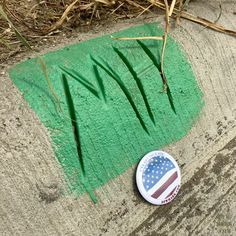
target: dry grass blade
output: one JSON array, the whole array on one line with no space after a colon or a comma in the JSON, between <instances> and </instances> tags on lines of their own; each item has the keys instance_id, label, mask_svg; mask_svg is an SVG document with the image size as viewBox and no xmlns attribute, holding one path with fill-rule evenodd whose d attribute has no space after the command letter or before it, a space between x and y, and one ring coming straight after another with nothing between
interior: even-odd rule
<instances>
[{"instance_id":1,"label":"dry grass blade","mask_svg":"<svg viewBox=\"0 0 236 236\"><path fill-rule=\"evenodd\" d=\"M71 11L76 3L80 1L78 0L76 0L70 4L66 9L59 20L51 27L46 31L50 32L53 31L57 29L62 25L70 11Z\"/></svg>"},{"instance_id":2,"label":"dry grass blade","mask_svg":"<svg viewBox=\"0 0 236 236\"><path fill-rule=\"evenodd\" d=\"M214 22L216 24L219 20L222 14L222 7L220 2L219 5L220 10L219 14L217 18ZM206 26L199 32L201 32L205 29L209 27L207 26Z\"/></svg>"},{"instance_id":3,"label":"dry grass blade","mask_svg":"<svg viewBox=\"0 0 236 236\"><path fill-rule=\"evenodd\" d=\"M114 14L118 9L122 7L125 3L124 2L122 3L110 13L110 15Z\"/></svg>"},{"instance_id":4,"label":"dry grass blade","mask_svg":"<svg viewBox=\"0 0 236 236\"><path fill-rule=\"evenodd\" d=\"M180 21L180 18L183 7L183 0L180 0L179 5L179 11L176 17L176 26L178 26Z\"/></svg>"},{"instance_id":5,"label":"dry grass blade","mask_svg":"<svg viewBox=\"0 0 236 236\"><path fill-rule=\"evenodd\" d=\"M32 50L31 46L30 45L27 41L17 29L10 20L4 10L0 4L0 15L3 19L7 21L10 26L14 31L16 35L16 36L21 43L27 47Z\"/></svg>"},{"instance_id":6,"label":"dry grass blade","mask_svg":"<svg viewBox=\"0 0 236 236\"><path fill-rule=\"evenodd\" d=\"M120 37L116 38L112 37L112 39L117 40L148 40L152 39L157 40L161 40L163 41L161 55L161 60L160 71L159 69L163 84L163 89L167 94L172 110L176 113L175 106L174 108L173 98L170 89L168 85L168 82L164 72L164 58L166 45L169 31L169 16L172 15L173 10L174 12L174 7L176 3L176 0L173 0L172 2L171 11L170 13L169 6L167 0L164 0L165 5L165 20L166 20L164 36L157 36L137 37L132 38L128 37ZM144 49L144 46L143 48L146 52L148 51Z\"/></svg>"},{"instance_id":7,"label":"dry grass blade","mask_svg":"<svg viewBox=\"0 0 236 236\"><path fill-rule=\"evenodd\" d=\"M233 36L236 36L236 31L235 31L228 29L227 29L220 25L210 21L204 18L198 17L197 15L197 17L189 13L185 12L184 11L181 15L181 17L189 20L193 22L198 23L202 25L212 29L219 32L226 33Z\"/></svg>"},{"instance_id":8,"label":"dry grass blade","mask_svg":"<svg viewBox=\"0 0 236 236\"><path fill-rule=\"evenodd\" d=\"M47 67L44 60L40 57L39 56L37 61L40 66L46 80L49 88L58 105L60 111L62 111L60 104L60 101L57 95L54 90L48 75Z\"/></svg>"},{"instance_id":9,"label":"dry grass blade","mask_svg":"<svg viewBox=\"0 0 236 236\"><path fill-rule=\"evenodd\" d=\"M134 1L130 0L124 0L127 2L131 5L134 5L132 6L136 7L140 9L143 9L145 12L146 10L147 9Z\"/></svg>"},{"instance_id":10,"label":"dry grass blade","mask_svg":"<svg viewBox=\"0 0 236 236\"><path fill-rule=\"evenodd\" d=\"M1 37L0 40L0 44L2 44L10 50L11 50L11 46L6 42L5 43L5 39L4 41Z\"/></svg>"},{"instance_id":11,"label":"dry grass blade","mask_svg":"<svg viewBox=\"0 0 236 236\"><path fill-rule=\"evenodd\" d=\"M164 90L167 94L170 105L174 113L176 114L176 110L174 104L173 99L169 85L164 72L164 58L166 45L169 31L170 26L169 25L169 14L170 16L169 10L169 6L167 0L164 0L165 4L165 18L166 22L165 27L165 31L163 41L162 51L161 56L161 75L163 83L164 89Z\"/></svg>"},{"instance_id":12,"label":"dry grass blade","mask_svg":"<svg viewBox=\"0 0 236 236\"><path fill-rule=\"evenodd\" d=\"M176 2L176 0L172 0L171 6L170 7L168 16L171 16L173 12Z\"/></svg>"},{"instance_id":13,"label":"dry grass blade","mask_svg":"<svg viewBox=\"0 0 236 236\"><path fill-rule=\"evenodd\" d=\"M104 4L107 5L111 5L115 4L115 1L113 0L95 0L95 2L99 2Z\"/></svg>"},{"instance_id":14,"label":"dry grass blade","mask_svg":"<svg viewBox=\"0 0 236 236\"><path fill-rule=\"evenodd\" d=\"M137 18L144 14L146 11L150 11L148 10L154 5L152 4L151 4L143 10L140 14L138 14Z\"/></svg>"},{"instance_id":15,"label":"dry grass blade","mask_svg":"<svg viewBox=\"0 0 236 236\"><path fill-rule=\"evenodd\" d=\"M139 37L130 37L132 38L128 37L115 37L111 36L112 39L115 40L126 40L124 41L131 40L163 40L163 36L155 36Z\"/></svg>"},{"instance_id":16,"label":"dry grass blade","mask_svg":"<svg viewBox=\"0 0 236 236\"><path fill-rule=\"evenodd\" d=\"M222 13L222 9L223 11L222 7L221 2L219 4L220 12L217 18L214 22L215 23L217 23L221 17Z\"/></svg>"},{"instance_id":17,"label":"dry grass blade","mask_svg":"<svg viewBox=\"0 0 236 236\"><path fill-rule=\"evenodd\" d=\"M182 11L175 8L174 7L172 17L173 15L173 14L178 16L196 23L200 24L216 31L228 34L234 36L236 36L236 31L231 30L224 27L208 20L207 19L196 16L193 15L187 12L182 10ZM151 3L161 9L165 10L166 8L165 4L162 3L156 0L147 0Z\"/></svg>"},{"instance_id":18,"label":"dry grass blade","mask_svg":"<svg viewBox=\"0 0 236 236\"><path fill-rule=\"evenodd\" d=\"M166 22L165 26L165 30L163 38L163 42L161 56L161 74L163 82L164 90L165 91L167 90L168 84L165 76L164 75L164 57L165 51L167 40L169 29L169 8L167 0L163 0L165 1L165 8L166 6L165 11L166 9L165 16Z\"/></svg>"}]
</instances>

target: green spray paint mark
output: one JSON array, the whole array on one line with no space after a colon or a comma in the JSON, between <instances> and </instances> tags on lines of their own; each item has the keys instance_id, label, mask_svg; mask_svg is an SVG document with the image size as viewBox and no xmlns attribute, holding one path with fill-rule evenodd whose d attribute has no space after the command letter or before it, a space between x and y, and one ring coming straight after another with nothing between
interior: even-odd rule
<instances>
[{"instance_id":1,"label":"green spray paint mark","mask_svg":"<svg viewBox=\"0 0 236 236\"><path fill-rule=\"evenodd\" d=\"M78 194L89 192L96 202L92 191L122 173L134 164L138 162L143 155L151 150L158 149L181 138L187 134L197 117L203 105L202 94L196 82L190 66L180 48L172 38L168 37L165 59L165 74L168 80L175 110L174 114L166 93L161 92L163 87L162 80L158 69L161 49L161 41L146 41L141 43L134 41L112 41L109 35L66 47L58 51L49 53L43 56L47 69L48 77L60 101L62 112L58 111L55 99L49 89L43 73L35 58L13 67L10 71L11 78L42 122L50 131L56 156L64 171L66 179L71 191ZM156 23L131 28L114 34L116 37L125 36L135 37L140 36L163 35L162 30L156 27ZM62 73L66 74L71 96L69 100L70 104L73 99L73 116L76 117L79 133L80 153L83 158L84 176L81 165L81 161L78 157L78 152L73 130L75 125L71 121L68 100L65 95L63 85L61 81Z\"/></svg>"}]
</instances>

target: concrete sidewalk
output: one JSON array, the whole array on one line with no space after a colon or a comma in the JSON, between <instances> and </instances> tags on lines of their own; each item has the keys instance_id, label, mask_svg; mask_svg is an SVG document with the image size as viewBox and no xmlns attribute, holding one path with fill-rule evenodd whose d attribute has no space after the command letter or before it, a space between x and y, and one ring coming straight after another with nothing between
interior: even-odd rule
<instances>
[{"instance_id":1,"label":"concrete sidewalk","mask_svg":"<svg viewBox=\"0 0 236 236\"><path fill-rule=\"evenodd\" d=\"M205 107L196 123L188 135L178 142L163 149L175 157L181 168L182 178L182 185L179 193L175 200L170 204L160 207L150 205L145 202L138 193L134 180L136 165L131 168L123 174L97 190L98 204L94 205L86 194L79 198L66 195L66 190L62 172L53 154L48 133L28 106L19 92L12 84L5 70L1 72L0 101L0 163L1 167L0 176L0 235L79 235L83 236L94 235L236 235L236 97L236 42L234 37L216 32L187 21L182 20L180 26L172 30L172 36L181 43L186 52L198 82L204 94ZM195 1L190 6L190 11L214 21L217 17L219 10L214 1ZM218 23L236 31L235 1L222 1L223 13ZM104 31L108 32L144 22L135 20L135 22L124 22ZM91 34L83 38L96 36Z\"/></svg>"}]
</instances>

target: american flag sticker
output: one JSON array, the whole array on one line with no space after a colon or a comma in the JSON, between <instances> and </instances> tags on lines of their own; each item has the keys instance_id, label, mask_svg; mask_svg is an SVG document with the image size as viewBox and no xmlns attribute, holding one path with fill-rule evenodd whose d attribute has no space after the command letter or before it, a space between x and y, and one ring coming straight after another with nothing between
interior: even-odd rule
<instances>
[{"instance_id":1,"label":"american flag sticker","mask_svg":"<svg viewBox=\"0 0 236 236\"><path fill-rule=\"evenodd\" d=\"M137 169L136 178L137 185L140 192L143 197L149 202L156 205L163 205L168 203L172 201L176 196L180 188L181 179L180 170L177 163L172 156L165 152L161 151L152 151L144 156L140 162Z\"/></svg>"}]
</instances>

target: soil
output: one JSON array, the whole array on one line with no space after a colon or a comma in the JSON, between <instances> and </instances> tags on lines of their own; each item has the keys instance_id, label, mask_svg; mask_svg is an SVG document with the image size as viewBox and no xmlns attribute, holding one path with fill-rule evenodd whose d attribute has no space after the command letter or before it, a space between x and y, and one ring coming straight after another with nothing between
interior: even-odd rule
<instances>
[{"instance_id":1,"label":"soil","mask_svg":"<svg viewBox=\"0 0 236 236\"><path fill-rule=\"evenodd\" d=\"M236 149L235 135L236 131L236 84L235 80L236 68L236 46L234 37L212 31L195 24L182 20L180 26L172 29L171 34L184 48L192 67L199 85L204 93L205 106L200 117L188 135L181 140L163 149L175 157L181 167L182 179L182 185L179 194L173 202L164 207L158 207L147 204L138 193L134 181L135 166L97 190L98 202L95 206L86 194L79 198L67 194L62 171L53 154L49 132L41 123L9 78L7 73L9 66L30 57L63 47L64 45L77 42L155 19L151 16L144 19L137 19L125 21L111 25L98 26L88 33L79 33L75 29L71 38L67 39L63 35L56 37L54 45L49 41L38 47L39 53L27 52L16 54L7 61L1 64L0 109L0 163L1 167L0 178L0 235L7 235L208 235L236 235L236 175L235 171ZM197 15L206 16L213 21L218 15L218 9L215 5L215 1L193 1L189 10ZM222 13L219 23L227 27L235 30L235 1L222 1ZM163 16L157 19L163 22Z\"/></svg>"},{"instance_id":2,"label":"soil","mask_svg":"<svg viewBox=\"0 0 236 236\"><path fill-rule=\"evenodd\" d=\"M140 13L142 18L147 16L142 13L144 8L150 5L148 2L140 0L136 0L134 1L140 5L134 6L129 1L125 4L122 4L117 0L114 5L112 0L109 7L103 3L95 3L96 7L88 3L90 1L85 1L75 5L73 9L69 13L61 26L51 32L49 28L53 27L60 18L65 10L74 0L47 1L29 0L21 0L23 1L12 0L8 1L0 0L0 4L4 7L9 19L13 22L18 31L23 35L31 46L34 51L41 51L41 49L50 45L58 45L58 43L72 40L82 33L99 32L105 28L110 27L116 23L121 22L125 19L135 19ZM9 59L14 58L15 56L27 51L27 47L22 45L21 41L16 36L14 29L12 29L6 21L0 18L0 29L1 41L8 43L9 48L4 44L0 43L0 63L4 62ZM148 8L153 11L153 16L159 14L157 8ZM103 2L109 2L109 0Z\"/></svg>"}]
</instances>

